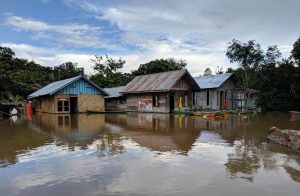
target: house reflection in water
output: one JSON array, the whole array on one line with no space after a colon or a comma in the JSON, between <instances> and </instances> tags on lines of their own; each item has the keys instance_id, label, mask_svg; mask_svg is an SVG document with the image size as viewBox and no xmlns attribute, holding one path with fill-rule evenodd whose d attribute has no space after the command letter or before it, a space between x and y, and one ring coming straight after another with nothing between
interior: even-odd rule
<instances>
[{"instance_id":1,"label":"house reflection in water","mask_svg":"<svg viewBox=\"0 0 300 196\"><path fill-rule=\"evenodd\" d=\"M163 152L170 151L175 151L180 153L185 154L190 150L198 137L199 137L200 131L190 119L184 117L167 115L165 114L157 114L135 113L130 113L127 115L106 115L105 119L106 123L112 124L116 126L120 126L123 130L122 135L129 138L141 146L149 149L153 151Z\"/></svg>"},{"instance_id":2,"label":"house reflection in water","mask_svg":"<svg viewBox=\"0 0 300 196\"><path fill-rule=\"evenodd\" d=\"M70 150L74 150L75 147L79 147L83 149L87 148L87 146L91 144L98 136L104 132L104 119L105 121L104 115L100 114L86 115L88 114L81 114L77 115L77 114L72 115L68 114L62 115L57 115L42 113L37 113L34 117L32 122L35 129L45 132L47 132L54 136L57 141L63 144L67 144Z\"/></svg>"}]
</instances>

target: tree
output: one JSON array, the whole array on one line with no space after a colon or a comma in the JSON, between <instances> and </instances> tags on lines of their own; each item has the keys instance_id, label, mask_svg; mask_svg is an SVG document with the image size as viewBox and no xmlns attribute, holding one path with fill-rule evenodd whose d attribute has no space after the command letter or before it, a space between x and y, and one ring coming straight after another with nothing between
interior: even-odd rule
<instances>
[{"instance_id":1,"label":"tree","mask_svg":"<svg viewBox=\"0 0 300 196\"><path fill-rule=\"evenodd\" d=\"M0 61L2 62L6 60L11 60L15 54L10 48L6 47L1 47L0 45Z\"/></svg>"},{"instance_id":2,"label":"tree","mask_svg":"<svg viewBox=\"0 0 300 196\"><path fill-rule=\"evenodd\" d=\"M293 45L293 48L291 52L291 57L295 59L295 60L298 64L299 66L300 62L300 35L299 37Z\"/></svg>"},{"instance_id":3,"label":"tree","mask_svg":"<svg viewBox=\"0 0 300 196\"><path fill-rule=\"evenodd\" d=\"M212 75L212 70L210 68L206 68L203 75L204 76Z\"/></svg>"},{"instance_id":4,"label":"tree","mask_svg":"<svg viewBox=\"0 0 300 196\"><path fill-rule=\"evenodd\" d=\"M243 79L243 84L245 90L249 87L249 81L250 79L248 73L250 69L256 69L260 63L264 60L263 52L261 49L260 44L257 43L253 40L251 40L246 43L241 43L240 41L233 39L231 43L230 41L227 50L226 55L229 59L231 63L236 62L240 65L239 66L243 68L244 72Z\"/></svg>"},{"instance_id":5,"label":"tree","mask_svg":"<svg viewBox=\"0 0 300 196\"><path fill-rule=\"evenodd\" d=\"M123 74L120 70L120 68L121 70L126 62L127 61L120 59L122 58L116 59L114 59L106 55L105 58L101 56L95 54L95 58L90 60L94 63L94 69L96 73L90 76L90 80L102 87L114 87L124 85L128 83L132 78L130 74L126 73Z\"/></svg>"},{"instance_id":6,"label":"tree","mask_svg":"<svg viewBox=\"0 0 300 196\"><path fill-rule=\"evenodd\" d=\"M166 59L157 59L144 64L141 64L137 70L132 71L132 75L134 76L141 75L156 73L168 71L171 71L183 69L185 68L187 64L185 60L176 60L173 58L170 58Z\"/></svg>"},{"instance_id":7,"label":"tree","mask_svg":"<svg viewBox=\"0 0 300 196\"><path fill-rule=\"evenodd\" d=\"M84 69L82 68L78 68L78 64L76 63L70 62L66 62L62 64L54 67L53 72L54 81L55 80L61 80L73 77L84 74Z\"/></svg>"},{"instance_id":8,"label":"tree","mask_svg":"<svg viewBox=\"0 0 300 196\"><path fill-rule=\"evenodd\" d=\"M216 70L216 74L223 74L224 73L223 68L222 66L217 66Z\"/></svg>"}]
</instances>

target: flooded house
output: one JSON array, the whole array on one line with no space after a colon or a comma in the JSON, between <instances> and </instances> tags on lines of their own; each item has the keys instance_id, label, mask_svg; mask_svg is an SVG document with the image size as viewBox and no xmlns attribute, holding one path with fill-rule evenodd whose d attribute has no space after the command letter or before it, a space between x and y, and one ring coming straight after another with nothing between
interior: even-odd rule
<instances>
[{"instance_id":1,"label":"flooded house","mask_svg":"<svg viewBox=\"0 0 300 196\"><path fill-rule=\"evenodd\" d=\"M108 111L126 111L127 109L127 104L126 97L121 93L125 88L125 86L120 86L118 87L108 88L104 88L104 90L110 95L105 97L105 110Z\"/></svg>"},{"instance_id":2,"label":"flooded house","mask_svg":"<svg viewBox=\"0 0 300 196\"><path fill-rule=\"evenodd\" d=\"M110 95L98 86L83 76L79 76L71 78L54 82L29 95L28 98L29 100L33 101L35 111L49 113L65 114L72 113L97 112L105 112L104 96Z\"/></svg>"},{"instance_id":3,"label":"flooded house","mask_svg":"<svg viewBox=\"0 0 300 196\"><path fill-rule=\"evenodd\" d=\"M232 73L226 73L224 74L210 75L204 76L194 77L195 80L201 89L201 91L195 93L195 107L202 108L213 109L217 110L222 109L220 110L227 109L235 109L236 105L234 101L236 98L234 93L237 89L237 87Z\"/></svg>"},{"instance_id":4,"label":"flooded house","mask_svg":"<svg viewBox=\"0 0 300 196\"><path fill-rule=\"evenodd\" d=\"M169 113L173 110L184 109L188 109L192 108L194 101L193 96L193 92L201 90L200 89L196 82L190 74L185 68L181 70L171 71L152 74L144 75L137 76L124 87L119 87L111 89L105 89L112 93L116 97L108 97L106 100L106 105L110 110L121 109L128 111L144 112L148 112Z\"/></svg>"}]
</instances>

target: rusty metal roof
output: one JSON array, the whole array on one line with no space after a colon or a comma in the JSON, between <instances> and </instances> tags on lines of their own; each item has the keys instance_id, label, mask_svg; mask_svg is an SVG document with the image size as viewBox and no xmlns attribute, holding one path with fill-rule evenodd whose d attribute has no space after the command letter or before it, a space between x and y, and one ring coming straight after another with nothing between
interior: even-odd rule
<instances>
[{"instance_id":1,"label":"rusty metal roof","mask_svg":"<svg viewBox=\"0 0 300 196\"><path fill-rule=\"evenodd\" d=\"M181 78L186 75L192 86L194 86L195 90L199 90L200 89L196 82L186 69L182 69L182 70L171 71L152 74L136 76L134 79L127 84L123 92L124 93L132 93L153 92L165 92L170 90L176 83Z\"/></svg>"}]
</instances>

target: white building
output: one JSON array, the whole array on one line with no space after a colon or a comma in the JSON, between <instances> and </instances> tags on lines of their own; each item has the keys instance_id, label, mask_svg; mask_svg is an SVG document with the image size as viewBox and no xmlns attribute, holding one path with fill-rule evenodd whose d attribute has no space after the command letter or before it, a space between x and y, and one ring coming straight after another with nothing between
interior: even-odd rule
<instances>
[{"instance_id":1,"label":"white building","mask_svg":"<svg viewBox=\"0 0 300 196\"><path fill-rule=\"evenodd\" d=\"M211 109L217 110L221 109L234 109L236 108L236 104L234 100L237 98L234 93L237 89L236 84L233 78L233 74L231 73L224 73L226 74L221 74L204 76L194 77L195 80L199 86L201 90L200 92L196 92L194 96L195 102L194 104L196 108Z\"/></svg>"}]
</instances>

